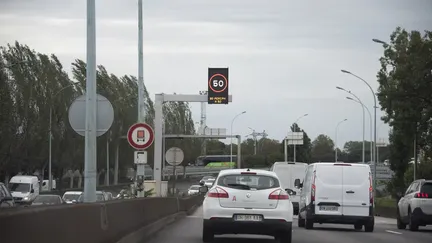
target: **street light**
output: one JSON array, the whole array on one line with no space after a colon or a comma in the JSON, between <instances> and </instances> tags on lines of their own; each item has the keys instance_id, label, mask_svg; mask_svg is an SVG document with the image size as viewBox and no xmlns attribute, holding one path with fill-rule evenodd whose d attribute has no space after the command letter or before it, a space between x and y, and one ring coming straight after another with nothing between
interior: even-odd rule
<instances>
[{"instance_id":1,"label":"street light","mask_svg":"<svg viewBox=\"0 0 432 243\"><path fill-rule=\"evenodd\" d=\"M370 121L370 160L373 161L373 153L372 155L373 147L372 135L373 131L372 126L372 116L369 109L364 104L359 101L354 99L351 97L345 97L348 99L357 103L361 105L365 108L369 115Z\"/></svg>"},{"instance_id":2,"label":"street light","mask_svg":"<svg viewBox=\"0 0 432 243\"><path fill-rule=\"evenodd\" d=\"M231 124L231 128L230 145L230 168L233 161L232 156L233 158L233 151L232 151L233 149L232 144L233 128L233 124L236 118L240 116L241 115L246 113L246 111L244 111L240 113L235 116L232 120ZM239 145L241 144L237 145L237 146L241 146ZM238 160L238 155L237 158ZM237 150L238 152L238 149Z\"/></svg>"},{"instance_id":3,"label":"street light","mask_svg":"<svg viewBox=\"0 0 432 243\"><path fill-rule=\"evenodd\" d=\"M390 46L389 45L389 44L381 40L377 39L372 39L373 42L384 45L384 47Z\"/></svg>"},{"instance_id":4,"label":"street light","mask_svg":"<svg viewBox=\"0 0 432 243\"><path fill-rule=\"evenodd\" d=\"M335 149L335 162L339 161L338 160L338 152L337 139L338 129L340 124L348 120L346 119L343 120L339 122L338 123L335 130L336 131L335 134L335 146L336 144Z\"/></svg>"},{"instance_id":5,"label":"street light","mask_svg":"<svg viewBox=\"0 0 432 243\"><path fill-rule=\"evenodd\" d=\"M359 97L355 95L355 94L350 91L343 88L337 86L336 88L340 90L344 91L355 97L360 103L362 106L362 113L363 117L362 128L363 137L362 146L362 162L365 163L365 111L363 103L359 98Z\"/></svg>"},{"instance_id":6,"label":"street light","mask_svg":"<svg viewBox=\"0 0 432 243\"><path fill-rule=\"evenodd\" d=\"M374 199L376 195L376 181L377 183L376 176L376 160L377 162L376 155L376 140L377 134L376 127L377 129L376 122L376 111L377 107L376 96L374 91L368 82L362 78L346 70L341 70L343 73L351 75L364 82L369 88L372 93L374 101L374 140L373 151L374 175L373 183L374 191Z\"/></svg>"},{"instance_id":7,"label":"street light","mask_svg":"<svg viewBox=\"0 0 432 243\"><path fill-rule=\"evenodd\" d=\"M308 116L309 115L307 113L303 115L298 118L294 123L295 125L294 129L295 131L293 132L296 132L296 127L298 127L297 122L298 124L298 121L304 117ZM293 158L293 162L296 162L296 144L293 145L294 151Z\"/></svg>"},{"instance_id":8,"label":"street light","mask_svg":"<svg viewBox=\"0 0 432 243\"><path fill-rule=\"evenodd\" d=\"M51 103L49 107L49 169L48 167L49 173L49 182L48 189L51 190L52 190L52 99L56 97L56 96L67 88L69 88L77 84L79 84L79 82L75 82L77 83L72 83L62 88L54 94L51 98Z\"/></svg>"}]
</instances>

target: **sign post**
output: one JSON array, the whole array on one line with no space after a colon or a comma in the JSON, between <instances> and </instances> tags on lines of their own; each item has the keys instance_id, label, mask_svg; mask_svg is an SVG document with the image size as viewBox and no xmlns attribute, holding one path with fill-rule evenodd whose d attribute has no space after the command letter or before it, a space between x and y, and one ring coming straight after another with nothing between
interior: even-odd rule
<instances>
[{"instance_id":1,"label":"sign post","mask_svg":"<svg viewBox=\"0 0 432 243\"><path fill-rule=\"evenodd\" d=\"M229 92L228 85L229 87L228 72L228 68L209 68L208 71L208 104L228 104L229 100Z\"/></svg>"},{"instance_id":2,"label":"sign post","mask_svg":"<svg viewBox=\"0 0 432 243\"><path fill-rule=\"evenodd\" d=\"M137 187L138 197L144 197L145 193L144 183L145 175L145 166L147 163L147 153L146 149L151 146L154 140L154 134L153 130L149 124L143 123L136 123L129 128L127 135L127 139L129 143L133 148L137 150L134 154L134 162L137 166L137 174L136 172L137 178Z\"/></svg>"},{"instance_id":3,"label":"sign post","mask_svg":"<svg viewBox=\"0 0 432 243\"><path fill-rule=\"evenodd\" d=\"M172 148L168 149L165 156L167 163L173 166L173 175L174 179L173 188L173 193L175 193L177 176L177 170L176 166L181 164L183 162L184 158L184 153L180 148L176 147L170 147Z\"/></svg>"},{"instance_id":4,"label":"sign post","mask_svg":"<svg viewBox=\"0 0 432 243\"><path fill-rule=\"evenodd\" d=\"M286 145L295 145L293 146L299 145L303 145L303 140L304 140L303 136L303 132L289 132L285 140L287 141L287 142L285 146L285 158L287 158L287 156ZM293 161L294 162L296 162L296 151L294 148Z\"/></svg>"}]
</instances>

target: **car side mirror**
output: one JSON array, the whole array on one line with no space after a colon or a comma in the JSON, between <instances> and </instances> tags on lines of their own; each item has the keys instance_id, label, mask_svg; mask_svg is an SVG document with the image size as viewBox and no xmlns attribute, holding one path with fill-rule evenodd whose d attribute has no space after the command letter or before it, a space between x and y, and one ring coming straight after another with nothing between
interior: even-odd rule
<instances>
[{"instance_id":1,"label":"car side mirror","mask_svg":"<svg viewBox=\"0 0 432 243\"><path fill-rule=\"evenodd\" d=\"M300 183L301 185L300 180L301 179L295 179L294 184L294 185L296 188L300 188Z\"/></svg>"},{"instance_id":2,"label":"car side mirror","mask_svg":"<svg viewBox=\"0 0 432 243\"><path fill-rule=\"evenodd\" d=\"M208 187L206 186L202 186L199 188L199 192L202 193L207 193L208 191Z\"/></svg>"},{"instance_id":3,"label":"car side mirror","mask_svg":"<svg viewBox=\"0 0 432 243\"><path fill-rule=\"evenodd\" d=\"M34 189L31 189L30 193L34 193Z\"/></svg>"}]
</instances>

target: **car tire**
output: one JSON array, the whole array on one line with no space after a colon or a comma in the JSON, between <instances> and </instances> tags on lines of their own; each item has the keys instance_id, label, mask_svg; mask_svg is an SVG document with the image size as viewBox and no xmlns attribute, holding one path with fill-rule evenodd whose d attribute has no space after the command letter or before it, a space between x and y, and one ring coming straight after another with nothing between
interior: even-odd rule
<instances>
[{"instance_id":1,"label":"car tire","mask_svg":"<svg viewBox=\"0 0 432 243\"><path fill-rule=\"evenodd\" d=\"M374 221L372 220L364 225L365 231L366 232L373 232L374 230Z\"/></svg>"},{"instance_id":2,"label":"car tire","mask_svg":"<svg viewBox=\"0 0 432 243\"><path fill-rule=\"evenodd\" d=\"M291 229L287 231L285 231L276 236L275 238L278 243L291 243L292 241L292 229Z\"/></svg>"},{"instance_id":3,"label":"car tire","mask_svg":"<svg viewBox=\"0 0 432 243\"><path fill-rule=\"evenodd\" d=\"M419 225L414 221L412 216L411 209L409 209L408 214L409 222L408 226L410 231L418 231L419 227Z\"/></svg>"},{"instance_id":4,"label":"car tire","mask_svg":"<svg viewBox=\"0 0 432 243\"><path fill-rule=\"evenodd\" d=\"M305 219L302 219L300 213L298 215L298 227L305 227Z\"/></svg>"},{"instance_id":5,"label":"car tire","mask_svg":"<svg viewBox=\"0 0 432 243\"><path fill-rule=\"evenodd\" d=\"M203 225L202 240L205 243L207 243L212 242L214 239L214 234L210 228L207 226L206 228L205 224Z\"/></svg>"},{"instance_id":6,"label":"car tire","mask_svg":"<svg viewBox=\"0 0 432 243\"><path fill-rule=\"evenodd\" d=\"M313 229L314 222L312 220L308 220L306 217L305 222L305 229Z\"/></svg>"},{"instance_id":7,"label":"car tire","mask_svg":"<svg viewBox=\"0 0 432 243\"><path fill-rule=\"evenodd\" d=\"M400 229L406 229L406 224L404 223L403 222L400 216L399 209L397 212L397 228Z\"/></svg>"}]
</instances>

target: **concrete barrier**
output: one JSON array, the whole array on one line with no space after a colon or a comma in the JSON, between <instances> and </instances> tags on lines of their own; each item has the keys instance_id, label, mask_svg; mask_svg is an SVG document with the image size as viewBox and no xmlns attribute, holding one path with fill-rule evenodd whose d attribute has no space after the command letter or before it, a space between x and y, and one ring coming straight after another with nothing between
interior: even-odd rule
<instances>
[{"instance_id":1,"label":"concrete barrier","mask_svg":"<svg viewBox=\"0 0 432 243\"><path fill-rule=\"evenodd\" d=\"M377 216L389 218L396 218L397 216L397 211L396 207L391 207L377 206L375 209L375 215Z\"/></svg>"},{"instance_id":2,"label":"concrete barrier","mask_svg":"<svg viewBox=\"0 0 432 243\"><path fill-rule=\"evenodd\" d=\"M6 210L0 213L0 232L2 243L37 242L52 243L113 243L136 231L161 219L166 218L181 213L186 213L202 202L203 196L195 196L184 198L145 198L125 200L115 200L104 203L98 203L82 204L62 206L52 206L30 207L19 210Z\"/></svg>"}]
</instances>

